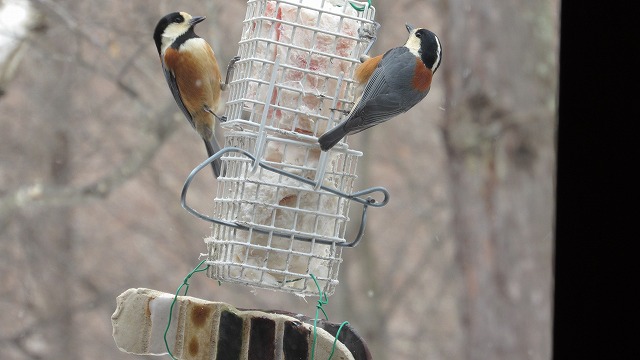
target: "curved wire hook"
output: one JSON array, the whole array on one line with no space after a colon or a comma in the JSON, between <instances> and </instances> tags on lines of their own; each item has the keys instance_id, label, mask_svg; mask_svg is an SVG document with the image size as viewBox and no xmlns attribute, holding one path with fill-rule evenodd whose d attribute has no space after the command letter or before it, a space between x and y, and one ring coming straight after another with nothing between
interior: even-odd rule
<instances>
[{"instance_id":1,"label":"curved wire hook","mask_svg":"<svg viewBox=\"0 0 640 360\"><path fill-rule=\"evenodd\" d=\"M234 147L225 147L207 159L191 171L184 183L181 195L181 206L187 211L193 215L203 220L241 230L251 230L265 234L271 234L281 237L329 245L333 244L344 247L355 247L364 235L364 230L366 223L366 215L368 206L380 207L386 205L389 200L389 194L387 190L381 187L376 187L363 190L350 195L328 187L322 186L320 188L339 196L361 203L363 207L361 222L360 227L355 239L351 242L337 242L329 240L319 239L315 237L304 236L279 231L258 229L208 216L199 212L188 205L186 199L188 190L197 173L228 152L240 152L252 161L252 165L256 162L256 158L245 150ZM295 179L315 187L315 182L299 176L267 165L258 160L258 165L270 171ZM378 191L382 193L385 198L380 202L376 201L373 197L361 198L361 196L368 195Z\"/></svg>"}]
</instances>

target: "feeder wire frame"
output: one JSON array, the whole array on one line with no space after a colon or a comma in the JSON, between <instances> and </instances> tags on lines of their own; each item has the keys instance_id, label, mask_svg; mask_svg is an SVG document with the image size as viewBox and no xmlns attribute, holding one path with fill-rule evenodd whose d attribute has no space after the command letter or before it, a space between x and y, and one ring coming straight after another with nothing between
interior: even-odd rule
<instances>
[{"instance_id":1,"label":"feeder wire frame","mask_svg":"<svg viewBox=\"0 0 640 360\"><path fill-rule=\"evenodd\" d=\"M375 188L353 194L357 162L362 153L349 148L345 139L328 152L321 152L317 143L317 137L340 122L354 102L356 85L353 75L362 55L370 49L379 25L373 21L376 10L367 3L352 2L364 6L362 12L353 11L346 0L341 7L329 6L339 1L317 0L249 0L233 77L228 86L229 96L226 106L225 148L209 159L222 157L222 174L219 178L213 217L200 217L214 223L211 236L205 240L208 250L208 276L220 280L305 295L320 295L309 274L315 275L322 292L330 296L335 290L342 248L355 246L363 235L367 206L383 206L388 200L388 192ZM347 243L345 236L351 199L363 204L361 225L355 240ZM384 199L378 202L368 195L375 192L382 192ZM322 21L336 26L329 28Z\"/></svg>"}]
</instances>

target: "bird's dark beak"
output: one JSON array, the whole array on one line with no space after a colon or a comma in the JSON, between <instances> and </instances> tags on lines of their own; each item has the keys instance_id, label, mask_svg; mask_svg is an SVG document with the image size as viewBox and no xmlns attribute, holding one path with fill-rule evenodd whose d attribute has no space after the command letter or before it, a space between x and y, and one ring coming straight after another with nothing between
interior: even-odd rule
<instances>
[{"instance_id":1,"label":"bird's dark beak","mask_svg":"<svg viewBox=\"0 0 640 360\"><path fill-rule=\"evenodd\" d=\"M193 16L189 21L189 25L192 26L196 25L196 24L201 22L205 20L207 18L204 16Z\"/></svg>"},{"instance_id":2,"label":"bird's dark beak","mask_svg":"<svg viewBox=\"0 0 640 360\"><path fill-rule=\"evenodd\" d=\"M405 24L407 30L410 34L414 29L414 26L413 26L409 24Z\"/></svg>"}]
</instances>

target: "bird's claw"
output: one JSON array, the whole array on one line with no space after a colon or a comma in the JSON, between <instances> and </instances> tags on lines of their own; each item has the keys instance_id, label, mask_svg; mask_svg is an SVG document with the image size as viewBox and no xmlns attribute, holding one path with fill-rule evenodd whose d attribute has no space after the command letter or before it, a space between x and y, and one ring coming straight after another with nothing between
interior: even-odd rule
<instances>
[{"instance_id":1,"label":"bird's claw","mask_svg":"<svg viewBox=\"0 0 640 360\"><path fill-rule=\"evenodd\" d=\"M212 110L207 106L205 105L203 110L211 114L220 122L225 122L227 121L227 117L225 116L219 116Z\"/></svg>"},{"instance_id":2,"label":"bird's claw","mask_svg":"<svg viewBox=\"0 0 640 360\"><path fill-rule=\"evenodd\" d=\"M339 112L345 115L349 114L350 112L350 110L342 109L330 108L331 111L334 111Z\"/></svg>"},{"instance_id":3,"label":"bird's claw","mask_svg":"<svg viewBox=\"0 0 640 360\"><path fill-rule=\"evenodd\" d=\"M221 88L223 91L227 88L231 74L234 70L235 68L235 63L240 60L240 56L234 56L230 61L227 67L226 77L224 83L221 83Z\"/></svg>"},{"instance_id":4,"label":"bird's claw","mask_svg":"<svg viewBox=\"0 0 640 360\"><path fill-rule=\"evenodd\" d=\"M367 39L369 43L363 52L363 54L368 54L371 49L373 45L377 40L377 32L381 25L380 23L374 22L371 24L365 25L358 30L359 36L363 39ZM369 59L368 58L364 60L361 55L360 59L361 63Z\"/></svg>"}]
</instances>

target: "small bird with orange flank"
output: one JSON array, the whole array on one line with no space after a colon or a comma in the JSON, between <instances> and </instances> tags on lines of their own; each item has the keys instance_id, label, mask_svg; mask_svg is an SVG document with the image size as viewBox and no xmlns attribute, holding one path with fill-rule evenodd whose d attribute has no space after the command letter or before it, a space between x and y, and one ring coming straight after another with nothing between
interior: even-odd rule
<instances>
[{"instance_id":1,"label":"small bird with orange flank","mask_svg":"<svg viewBox=\"0 0 640 360\"><path fill-rule=\"evenodd\" d=\"M226 81L222 82L217 60L211 47L206 41L194 33L194 26L207 18L200 16L193 17L185 12L173 12L160 19L155 29L153 37L159 54L167 83L178 106L192 126L203 139L209 157L221 150L214 135L215 123L213 118L223 121L227 120L222 116L218 116L224 111L224 105L221 101L221 93L226 87L231 69L239 57L233 58L228 67ZM212 164L214 175L219 178L221 171L221 160L217 158Z\"/></svg>"},{"instance_id":2,"label":"small bird with orange flank","mask_svg":"<svg viewBox=\"0 0 640 360\"><path fill-rule=\"evenodd\" d=\"M345 136L354 134L386 121L410 109L426 97L430 89L433 75L440 65L442 58L442 48L439 38L432 32L423 28L415 28L407 24L406 27L410 37L403 46L391 49L384 54L366 59L355 71L355 80L361 84L366 84L361 95L348 115L346 119L319 137L318 141L322 150L327 151L341 141Z\"/></svg>"}]
</instances>

